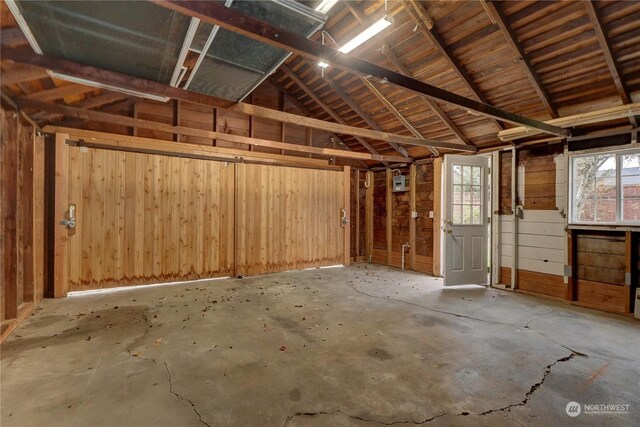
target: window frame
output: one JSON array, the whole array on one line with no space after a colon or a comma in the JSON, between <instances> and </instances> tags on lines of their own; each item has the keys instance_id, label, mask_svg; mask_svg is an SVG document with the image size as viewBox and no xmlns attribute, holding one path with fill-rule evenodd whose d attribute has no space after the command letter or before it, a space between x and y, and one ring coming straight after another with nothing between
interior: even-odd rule
<instances>
[{"instance_id":1,"label":"window frame","mask_svg":"<svg viewBox=\"0 0 640 427\"><path fill-rule=\"evenodd\" d=\"M605 149L587 150L573 152L568 154L568 172L567 176L568 188L568 225L574 225L599 226L636 226L640 225L640 220L625 220L621 219L622 213L622 156L630 154L635 154L640 155L640 147L629 148L613 150L609 148ZM613 155L616 160L616 221L579 221L574 219L575 209L575 197L574 188L575 184L574 175L574 162L575 158L600 156L602 155Z\"/></svg>"}]
</instances>

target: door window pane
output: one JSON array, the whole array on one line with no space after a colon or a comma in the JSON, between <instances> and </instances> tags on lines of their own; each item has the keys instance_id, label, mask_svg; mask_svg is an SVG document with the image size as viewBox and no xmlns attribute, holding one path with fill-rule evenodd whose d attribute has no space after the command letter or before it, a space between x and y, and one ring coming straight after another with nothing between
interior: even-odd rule
<instances>
[{"instance_id":1,"label":"door window pane","mask_svg":"<svg viewBox=\"0 0 640 427\"><path fill-rule=\"evenodd\" d=\"M484 204L482 199L483 195L483 185L482 174L483 168L480 166L458 165L453 165L452 169L453 179L452 192L453 190L452 205L452 220L454 224L462 225L469 224L482 224L482 211Z\"/></svg>"}]
</instances>

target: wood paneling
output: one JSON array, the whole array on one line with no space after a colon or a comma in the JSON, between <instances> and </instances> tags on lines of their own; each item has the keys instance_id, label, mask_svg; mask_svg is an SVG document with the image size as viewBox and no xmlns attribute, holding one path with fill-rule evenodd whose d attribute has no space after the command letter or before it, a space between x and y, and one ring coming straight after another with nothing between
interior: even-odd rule
<instances>
[{"instance_id":1,"label":"wood paneling","mask_svg":"<svg viewBox=\"0 0 640 427\"><path fill-rule=\"evenodd\" d=\"M44 275L42 267L44 262L43 229L44 220L43 201L44 194L43 155L44 146L43 139L34 134L34 129L22 122L18 114L12 111L0 109L0 123L2 130L2 146L0 158L0 216L2 220L0 244L0 302L1 340L5 339L21 320L29 314L43 295Z\"/></svg>"},{"instance_id":2,"label":"wood paneling","mask_svg":"<svg viewBox=\"0 0 640 427\"><path fill-rule=\"evenodd\" d=\"M563 299L565 296L566 285L563 280L563 276L554 275L526 270L518 269L518 274L517 281L518 285L517 290ZM500 283L510 286L511 281L511 268L502 267L500 271Z\"/></svg>"},{"instance_id":3,"label":"wood paneling","mask_svg":"<svg viewBox=\"0 0 640 427\"><path fill-rule=\"evenodd\" d=\"M59 138L56 146L60 159L61 149L66 150L68 159L67 169L68 183L61 179L57 184L57 192L63 196L66 190L68 196L58 205L55 228L69 240L63 258L68 272L55 280L67 279L68 287L60 283L58 297L69 291L233 275L234 164L229 163L100 149L69 147ZM69 231L57 221L67 215L68 204L76 204L77 227Z\"/></svg>"},{"instance_id":4,"label":"wood paneling","mask_svg":"<svg viewBox=\"0 0 640 427\"><path fill-rule=\"evenodd\" d=\"M371 185L373 186L373 249L386 250L387 248L387 234L386 230L387 224L387 209L386 205L387 201L387 182L386 171L382 171L373 173L373 181Z\"/></svg>"},{"instance_id":5,"label":"wood paneling","mask_svg":"<svg viewBox=\"0 0 640 427\"><path fill-rule=\"evenodd\" d=\"M608 283L616 285L624 285L624 277L626 269L625 251L626 251L625 235L623 232L615 233L599 234L580 232L576 236L576 265L577 278L590 281Z\"/></svg>"},{"instance_id":6,"label":"wood paneling","mask_svg":"<svg viewBox=\"0 0 640 427\"><path fill-rule=\"evenodd\" d=\"M263 165L237 164L237 210L236 227L237 245L236 249L237 275L252 275L296 269L343 264L344 244L344 228L340 226L341 209L345 208L344 201L344 172L336 171L279 167Z\"/></svg>"}]
</instances>

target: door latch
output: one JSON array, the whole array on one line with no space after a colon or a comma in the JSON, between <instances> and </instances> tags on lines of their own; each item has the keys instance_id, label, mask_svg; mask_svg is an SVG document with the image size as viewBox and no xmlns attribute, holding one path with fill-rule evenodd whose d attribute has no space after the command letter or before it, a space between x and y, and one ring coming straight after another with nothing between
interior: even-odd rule
<instances>
[{"instance_id":1,"label":"door latch","mask_svg":"<svg viewBox=\"0 0 640 427\"><path fill-rule=\"evenodd\" d=\"M76 205L74 204L70 204L72 205L69 205L68 215L68 219L64 219L59 222L60 224L65 226L70 229L72 229L76 227L76 220L75 215Z\"/></svg>"},{"instance_id":2,"label":"door latch","mask_svg":"<svg viewBox=\"0 0 640 427\"><path fill-rule=\"evenodd\" d=\"M345 209L341 209L341 215L342 213L341 220L341 224L344 225L348 224L349 223L349 219L347 218L346 211Z\"/></svg>"}]
</instances>

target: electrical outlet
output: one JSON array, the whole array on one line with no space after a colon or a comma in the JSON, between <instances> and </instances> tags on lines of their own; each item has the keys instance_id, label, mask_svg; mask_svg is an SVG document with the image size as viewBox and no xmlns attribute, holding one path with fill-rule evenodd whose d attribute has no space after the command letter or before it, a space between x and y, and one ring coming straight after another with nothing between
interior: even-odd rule
<instances>
[{"instance_id":1,"label":"electrical outlet","mask_svg":"<svg viewBox=\"0 0 640 427\"><path fill-rule=\"evenodd\" d=\"M418 212L416 211L412 211L411 214L411 218L416 219L418 216Z\"/></svg>"},{"instance_id":2,"label":"electrical outlet","mask_svg":"<svg viewBox=\"0 0 640 427\"><path fill-rule=\"evenodd\" d=\"M429 218L432 219L434 218L434 213L433 211L429 211Z\"/></svg>"}]
</instances>

